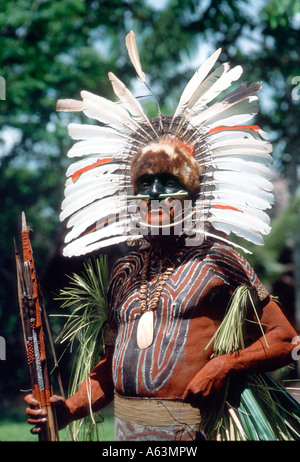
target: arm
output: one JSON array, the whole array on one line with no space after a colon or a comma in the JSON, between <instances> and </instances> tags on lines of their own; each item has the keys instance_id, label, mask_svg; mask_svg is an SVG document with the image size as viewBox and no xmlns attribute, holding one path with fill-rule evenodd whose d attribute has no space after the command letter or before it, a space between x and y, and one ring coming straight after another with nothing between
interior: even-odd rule
<instances>
[{"instance_id":1,"label":"arm","mask_svg":"<svg viewBox=\"0 0 300 462\"><path fill-rule=\"evenodd\" d=\"M91 372L89 376L90 380L92 408L94 412L103 408L112 401L114 390L112 376L112 367L113 347L107 345L105 355L98 364ZM60 396L55 395L50 399L51 403L56 409L59 430L63 428L73 421L84 417L89 414L89 401L88 396L87 381L85 380L74 395L65 400ZM33 429L33 433L39 433L41 429L40 425L44 425L47 420L47 416L45 412L37 408L37 404L31 395L26 395L25 400L30 406L25 410L29 417L27 422L37 426Z\"/></svg>"},{"instance_id":2,"label":"arm","mask_svg":"<svg viewBox=\"0 0 300 462\"><path fill-rule=\"evenodd\" d=\"M269 301L262 310L262 314L260 319L265 329L265 339L262 335L247 347L232 354L228 354L211 359L198 373L189 384L184 395L184 399L196 405L202 397L213 396L222 390L226 384L228 377L243 374L259 373L277 369L291 362L292 360L291 353L296 344L291 341L297 334L274 301Z\"/></svg>"},{"instance_id":3,"label":"arm","mask_svg":"<svg viewBox=\"0 0 300 462\"><path fill-rule=\"evenodd\" d=\"M101 360L94 368L89 375L89 384L91 391L92 410L95 412L103 408L112 401L114 392L114 386L112 376L112 361L114 349L115 335L113 328L107 328L105 332L105 355ZM89 415L89 401L87 385L87 381L85 379L76 393L72 396L65 400L62 396L55 395L50 399L52 406L55 406L59 430L63 428L73 421L80 419ZM36 426L30 431L33 433L39 433L42 427L47 421L47 413L38 408L38 402L34 399L31 393L24 398L27 404L26 413L29 417L27 422ZM109 305L111 305L111 300L113 292L111 289L111 282L110 280L109 291Z\"/></svg>"},{"instance_id":4,"label":"arm","mask_svg":"<svg viewBox=\"0 0 300 462\"><path fill-rule=\"evenodd\" d=\"M70 422L87 416L89 413L89 392L91 395L91 402L93 413L103 408L111 402L113 398L114 388L112 378L112 365L113 347L107 346L104 358L94 367L89 376L90 381L84 380L77 392L66 400L66 404L68 411L64 417L67 421L65 425ZM88 388L90 385L90 392Z\"/></svg>"}]
</instances>

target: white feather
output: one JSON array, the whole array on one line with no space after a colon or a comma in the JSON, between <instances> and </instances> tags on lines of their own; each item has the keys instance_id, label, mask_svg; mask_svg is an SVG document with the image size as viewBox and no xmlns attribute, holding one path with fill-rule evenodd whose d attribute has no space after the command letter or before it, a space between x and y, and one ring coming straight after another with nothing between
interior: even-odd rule
<instances>
[{"instance_id":1,"label":"white feather","mask_svg":"<svg viewBox=\"0 0 300 462\"><path fill-rule=\"evenodd\" d=\"M211 209L211 217L208 218L209 221L215 228L224 232L228 235L232 232L240 237L259 245L263 245L264 241L262 235L269 234L270 230L269 226L252 216L248 216L242 213L230 210L216 209Z\"/></svg>"},{"instance_id":2,"label":"white feather","mask_svg":"<svg viewBox=\"0 0 300 462\"><path fill-rule=\"evenodd\" d=\"M72 178L67 179L65 185L65 189L64 193L66 198L70 196L71 194L80 193L81 188L85 188L89 186L91 188L97 188L102 187L106 188L110 185L115 185L120 184L121 180L123 180L123 177L118 175L109 175L107 178L107 175L103 176L95 174L94 178L90 176L80 175L78 179L74 181Z\"/></svg>"},{"instance_id":3,"label":"white feather","mask_svg":"<svg viewBox=\"0 0 300 462\"><path fill-rule=\"evenodd\" d=\"M220 125L221 124L225 126L232 126L249 123L257 113L258 112L254 112L252 113L251 113L234 114L225 118L223 118L218 116L214 119L209 121L210 122L206 125L208 130L216 127Z\"/></svg>"},{"instance_id":4,"label":"white feather","mask_svg":"<svg viewBox=\"0 0 300 462\"><path fill-rule=\"evenodd\" d=\"M238 172L230 172L218 171L213 173L215 184L221 183L225 183L233 185L241 186L244 190L251 189L257 187L266 191L272 191L274 187L272 183L268 180L263 177L256 175L252 174L248 174L243 176Z\"/></svg>"},{"instance_id":5,"label":"white feather","mask_svg":"<svg viewBox=\"0 0 300 462\"><path fill-rule=\"evenodd\" d=\"M61 99L57 101L56 108L57 111L68 112L80 112L83 110L83 106L82 101L79 101L71 99Z\"/></svg>"},{"instance_id":6,"label":"white feather","mask_svg":"<svg viewBox=\"0 0 300 462\"><path fill-rule=\"evenodd\" d=\"M125 40L127 49L128 51L129 57L135 69L137 74L142 82L146 83L146 78L141 66L139 54L136 42L135 35L133 31L129 31L131 32L127 35Z\"/></svg>"},{"instance_id":7,"label":"white feather","mask_svg":"<svg viewBox=\"0 0 300 462\"><path fill-rule=\"evenodd\" d=\"M212 152L212 154L221 152L225 153L231 152L231 150L241 150L241 151L250 149L256 151L262 151L268 153L272 151L272 146L269 142L258 139L248 139L242 138L244 139L234 139L226 141L222 140L211 142L208 150Z\"/></svg>"},{"instance_id":8,"label":"white feather","mask_svg":"<svg viewBox=\"0 0 300 462\"><path fill-rule=\"evenodd\" d=\"M223 242L233 247L241 250L247 254L253 254L245 248L225 238L211 232L205 231L204 234L205 239L208 238L212 238L215 240Z\"/></svg>"},{"instance_id":9,"label":"white feather","mask_svg":"<svg viewBox=\"0 0 300 462\"><path fill-rule=\"evenodd\" d=\"M128 228L129 223L129 219L124 217L123 219L117 221L112 218L109 224L106 225L97 223L95 221L95 229L92 231L88 231L84 234L80 233L74 235L73 230L65 236L65 243L76 242L74 241L80 239L82 244L88 245L96 240L103 239L110 237L114 235L125 234L125 232ZM84 233L87 230L83 230Z\"/></svg>"},{"instance_id":10,"label":"white feather","mask_svg":"<svg viewBox=\"0 0 300 462\"><path fill-rule=\"evenodd\" d=\"M174 119L185 111L191 109L198 100L200 96L203 89L203 81L207 76L216 62L221 52L221 47L209 57L205 62L194 74L186 86L182 94L177 107L174 113L173 119ZM219 72L222 71L220 67Z\"/></svg>"},{"instance_id":11,"label":"white feather","mask_svg":"<svg viewBox=\"0 0 300 462\"><path fill-rule=\"evenodd\" d=\"M96 175L94 174L100 175L100 174L104 175L106 180L111 174L122 168L121 164L113 163L105 164L96 167L81 174L80 177L91 175ZM102 157L98 155L96 156L91 156L72 163L68 168L66 172L66 176L67 178L73 175L82 169L92 165L98 161Z\"/></svg>"},{"instance_id":12,"label":"white feather","mask_svg":"<svg viewBox=\"0 0 300 462\"><path fill-rule=\"evenodd\" d=\"M215 185L215 189L211 192L207 191L205 194L206 197L213 197L216 199L225 201L229 205L235 201L237 196L241 204L245 203L244 204L249 206L258 208L262 210L269 209L274 202L274 195L270 192L265 191L260 189L253 189L247 188L247 190L242 189L239 185L234 185L230 184L223 184Z\"/></svg>"},{"instance_id":13,"label":"white feather","mask_svg":"<svg viewBox=\"0 0 300 462\"><path fill-rule=\"evenodd\" d=\"M67 223L67 228L72 228L72 230L69 234L69 239L73 239L77 237L85 231L85 230L98 221L103 221L109 216L116 215L127 216L127 204L124 205L119 196L114 196L112 197L108 197L98 200L87 206L79 210L71 216Z\"/></svg>"},{"instance_id":14,"label":"white feather","mask_svg":"<svg viewBox=\"0 0 300 462\"><path fill-rule=\"evenodd\" d=\"M246 142L243 145L239 143L235 144L233 143L228 145L215 145L206 151L197 153L196 157L200 164L206 163L209 158L216 162L218 161L218 159L230 157L235 157L249 161L260 162L266 165L272 165L272 157L270 154L272 147L269 143L263 145L264 142L257 140L253 140L248 146ZM253 141L258 141L255 145Z\"/></svg>"},{"instance_id":15,"label":"white feather","mask_svg":"<svg viewBox=\"0 0 300 462\"><path fill-rule=\"evenodd\" d=\"M61 222L66 219L66 218L87 206L97 200L112 196L118 193L120 186L118 182L114 182L104 186L103 184L99 185L92 184L94 185L87 184L86 187L81 186L81 188L70 194L66 196L62 203L62 211L60 215Z\"/></svg>"},{"instance_id":16,"label":"white feather","mask_svg":"<svg viewBox=\"0 0 300 462\"><path fill-rule=\"evenodd\" d=\"M208 132L205 136L205 141L210 144L213 144L219 141L224 140L225 144L229 143L233 140L239 140L243 139L252 140L250 139L263 140L260 134L261 130L257 131L249 129L248 130L246 125L244 129L236 129L233 127L230 129L226 129L215 132Z\"/></svg>"},{"instance_id":17,"label":"white feather","mask_svg":"<svg viewBox=\"0 0 300 462\"><path fill-rule=\"evenodd\" d=\"M66 236L65 243L67 243L70 251L75 253L77 248L87 248L91 249L94 245L98 245L100 249L100 247L105 247L109 245L109 242L122 242L122 239L118 240L117 237L125 237L124 241L128 239L129 219L124 219L117 222L112 222L110 225L96 229L81 236L72 241L67 241L68 235Z\"/></svg>"},{"instance_id":18,"label":"white feather","mask_svg":"<svg viewBox=\"0 0 300 462\"><path fill-rule=\"evenodd\" d=\"M127 142L132 138L109 127L94 125L86 124L70 123L68 126L68 132L70 137L75 140L90 140L96 138L104 142L118 140L122 141Z\"/></svg>"},{"instance_id":19,"label":"white feather","mask_svg":"<svg viewBox=\"0 0 300 462\"><path fill-rule=\"evenodd\" d=\"M234 105L229 107L225 104L220 104L216 103L198 114L190 116L189 121L193 126L199 129L204 126L210 129L216 126L221 125L227 126L232 124L232 120L234 121L234 125L240 125L251 119L257 114L258 111L257 96L252 96Z\"/></svg>"},{"instance_id":20,"label":"white feather","mask_svg":"<svg viewBox=\"0 0 300 462\"><path fill-rule=\"evenodd\" d=\"M246 217L246 218L251 220L253 218L252 224L255 225L256 221L260 226L267 227L266 229L270 230L269 226L270 222L270 218L268 214L264 211L258 208L250 206L245 204L241 204L241 202L238 197L231 199L230 204L225 200L215 199L208 201L203 201L203 206L205 213L210 213L212 209L214 212L216 209L219 214L225 211L232 212L228 207L232 208L237 209L236 211L232 210L236 214L240 213L240 218Z\"/></svg>"},{"instance_id":21,"label":"white feather","mask_svg":"<svg viewBox=\"0 0 300 462\"><path fill-rule=\"evenodd\" d=\"M95 241L90 244L86 245L84 238L80 238L64 247L63 252L64 257L74 257L88 254L89 253L97 251L102 248L104 248L126 242L129 236L120 233L120 234L107 239L103 239L102 241L97 240L97 236L98 235L94 236Z\"/></svg>"},{"instance_id":22,"label":"white feather","mask_svg":"<svg viewBox=\"0 0 300 462\"><path fill-rule=\"evenodd\" d=\"M69 158L78 157L84 156L92 154L101 154L101 158L112 155L117 155L121 153L124 149L125 143L120 140L116 140L113 142L108 141L104 144L100 138L100 142L95 138L91 140L87 140L79 141L73 145L70 149L67 154Z\"/></svg>"},{"instance_id":23,"label":"white feather","mask_svg":"<svg viewBox=\"0 0 300 462\"><path fill-rule=\"evenodd\" d=\"M251 152L251 150L248 151L244 150L242 154L236 149L227 154L221 152L217 153L213 156L206 155L202 157L199 153L195 157L199 164L199 165L204 167L210 165L218 169L222 169L217 165L223 165L222 170L226 169L225 168L225 163L228 162L229 163L238 161L248 163L249 161L254 164L257 165L257 169L263 168L264 166L269 168L272 163L272 157L269 153L265 153L262 151L258 151L255 153ZM205 175L205 172L202 173Z\"/></svg>"},{"instance_id":24,"label":"white feather","mask_svg":"<svg viewBox=\"0 0 300 462\"><path fill-rule=\"evenodd\" d=\"M212 85L208 85L208 87L202 96L201 95L197 102L193 107L191 113L195 114L202 110L213 100L218 96L225 90L235 81L239 79L243 72L242 66L237 66L231 69L227 63L220 66L223 70L218 79L214 81ZM213 73L214 74L217 72L219 68ZM210 75L207 80L208 80L212 77Z\"/></svg>"},{"instance_id":25,"label":"white feather","mask_svg":"<svg viewBox=\"0 0 300 462\"><path fill-rule=\"evenodd\" d=\"M113 89L116 95L125 106L126 108L136 120L140 123L146 123L149 127L153 128L145 113L144 112L142 107L138 101L130 91L124 84L121 80L116 77L111 71L108 75L113 87Z\"/></svg>"},{"instance_id":26,"label":"white feather","mask_svg":"<svg viewBox=\"0 0 300 462\"><path fill-rule=\"evenodd\" d=\"M239 102L243 100L248 97L255 96L261 89L261 84L257 82L254 82L249 84L245 82L243 82L239 87L231 91L219 100L219 103L225 103L230 106L231 105Z\"/></svg>"},{"instance_id":27,"label":"white feather","mask_svg":"<svg viewBox=\"0 0 300 462\"><path fill-rule=\"evenodd\" d=\"M113 102L107 99L91 93L86 91L82 91L81 95L83 99L83 111L87 116L95 119L102 123L122 132L126 134L130 133L136 129L136 124L131 118L127 111L120 106Z\"/></svg>"},{"instance_id":28,"label":"white feather","mask_svg":"<svg viewBox=\"0 0 300 462\"><path fill-rule=\"evenodd\" d=\"M219 118L226 119L233 117L231 116L244 115L254 116L258 110L258 97L254 95L262 88L259 83L253 83L248 86L244 83L242 83L239 88L230 92L229 94L222 98L211 106L204 110L197 116L195 118L191 113L192 122L196 127L202 124L206 124L210 120L209 127L217 121L222 125L225 125L222 119L221 123ZM238 123L240 126L241 122Z\"/></svg>"},{"instance_id":29,"label":"white feather","mask_svg":"<svg viewBox=\"0 0 300 462\"><path fill-rule=\"evenodd\" d=\"M250 132L239 130L234 131L234 126L231 131L229 126L228 130L225 128L217 132L207 132L204 137L206 144L212 145L219 142L223 142L223 144L231 143L232 141L237 140L235 141L242 140L253 140L251 139L261 140L261 138L257 132Z\"/></svg>"},{"instance_id":30,"label":"white feather","mask_svg":"<svg viewBox=\"0 0 300 462\"><path fill-rule=\"evenodd\" d=\"M211 222L212 226L218 231L220 231L224 233L229 236L232 233L239 237L244 239L256 245L264 245L264 240L261 234L257 232L250 229L245 229L240 226L233 224L228 224L226 219L224 223L221 219L221 221L215 221Z\"/></svg>"},{"instance_id":31,"label":"white feather","mask_svg":"<svg viewBox=\"0 0 300 462\"><path fill-rule=\"evenodd\" d=\"M242 129L243 126L229 128L221 126L218 126L218 131L214 132L209 132L203 133L199 136L198 134L198 141L199 145L196 148L195 155L196 157L206 152L205 147L206 146L210 148L217 145L224 146L229 146L238 142L242 140L242 143L251 143L251 140L257 140L262 143L264 140L260 135L260 131L251 129L246 126ZM191 136L190 138L190 142L195 142ZM269 148L272 150L272 147Z\"/></svg>"},{"instance_id":32,"label":"white feather","mask_svg":"<svg viewBox=\"0 0 300 462\"><path fill-rule=\"evenodd\" d=\"M227 156L229 157L214 159L211 161L211 165L217 170L221 170L236 171L246 175L250 173L262 176L270 180L272 176L270 169L265 165L257 162L247 161L243 159L231 157Z\"/></svg>"}]
</instances>

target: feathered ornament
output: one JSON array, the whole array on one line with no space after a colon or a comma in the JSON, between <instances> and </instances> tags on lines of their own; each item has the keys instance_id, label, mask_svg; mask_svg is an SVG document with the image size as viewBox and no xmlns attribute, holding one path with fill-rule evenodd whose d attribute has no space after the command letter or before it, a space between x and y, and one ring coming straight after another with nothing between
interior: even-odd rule
<instances>
[{"instance_id":1,"label":"feathered ornament","mask_svg":"<svg viewBox=\"0 0 300 462\"><path fill-rule=\"evenodd\" d=\"M269 218L265 210L270 208L274 200L268 167L272 164L272 146L267 140L267 135L257 126L248 124L258 111L258 99L256 95L261 87L259 83L243 84L223 96L223 92L242 76L242 66L230 67L228 63L215 67L221 52L221 48L211 55L195 73L185 88L173 116L162 116L158 108L158 117L149 120L141 104L120 79L112 73L108 74L117 100L114 102L86 91L81 92L82 101L66 99L58 101L57 111L80 111L96 122L92 124L71 123L68 128L70 135L76 142L67 153L69 157L78 159L68 168L64 200L62 204L61 220L67 220L68 233L65 240L64 255L69 257L81 255L124 242L135 242L143 237L134 208L127 198L135 197L131 174L132 168L140 163L147 167L144 159L155 165L164 172L164 164L156 160L155 154L162 148L171 161L177 155L186 176L187 188L192 198L192 209L187 221L193 223L191 234L202 240L212 237L234 245L229 239L232 233L258 245L263 245L263 236L270 232ZM134 33L130 31L126 38L128 54L139 79L149 89L145 74L142 68ZM189 172L194 174L193 191L189 189ZM195 184L195 171L198 179Z\"/></svg>"}]
</instances>

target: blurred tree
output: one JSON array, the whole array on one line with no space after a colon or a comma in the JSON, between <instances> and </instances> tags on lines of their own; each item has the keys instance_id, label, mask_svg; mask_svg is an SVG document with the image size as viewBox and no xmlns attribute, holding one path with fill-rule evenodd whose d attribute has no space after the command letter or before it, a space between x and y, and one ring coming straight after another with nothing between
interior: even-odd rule
<instances>
[{"instance_id":1,"label":"blurred tree","mask_svg":"<svg viewBox=\"0 0 300 462\"><path fill-rule=\"evenodd\" d=\"M266 121L272 132L272 140L275 146L274 153L275 165L278 171L282 171L288 182L291 196L291 205L287 210L282 212L284 216L288 214L282 234L285 238L285 245L288 237L291 241L294 282L296 312L295 313L295 322L300 328L300 242L299 185L300 141L299 135L300 105L300 90L296 86L300 81L300 42L299 38L300 20L300 4L298 0L292 1L270 0L262 11L261 16L263 26L262 33L264 48L254 61L252 66L256 65L262 74L264 79L269 86L269 91L272 96L272 110L268 113L264 111ZM278 246L277 250L281 252L285 246ZM295 226L288 226L292 219ZM274 232L276 236L276 227Z\"/></svg>"},{"instance_id":2,"label":"blurred tree","mask_svg":"<svg viewBox=\"0 0 300 462\"><path fill-rule=\"evenodd\" d=\"M6 99L1 102L0 108L1 164L0 173L1 209L0 218L2 233L1 243L0 296L1 333L7 340L7 361L0 366L7 369L7 382L0 385L8 388L11 384L9 379L15 380L9 369L13 363L17 368L20 364L18 344L20 336L15 335L20 329L16 293L13 236L17 237L20 230L20 216L22 210L26 211L28 222L34 230L33 241L36 263L42 274L47 267L47 260L58 244L60 231L59 218L60 203L63 195L64 173L67 165L66 154L70 143L66 131L68 117L64 117L62 122L55 112L56 100L65 96L77 98L81 88L110 95L111 89L107 76L109 70L116 71L120 37L125 35L125 16L130 7L126 2L107 2L72 0L56 2L19 0L2 2L0 13L0 39L1 47L0 64L1 74L6 80Z\"/></svg>"},{"instance_id":3,"label":"blurred tree","mask_svg":"<svg viewBox=\"0 0 300 462\"><path fill-rule=\"evenodd\" d=\"M42 286L50 301L63 283L63 275L80 267L82 259L67 261L59 256L64 228L59 223L60 204L63 196L64 173L68 163L66 153L70 145L66 127L72 115L55 113L55 105L58 98L78 98L82 88L111 98L113 93L106 72L113 71L128 84L135 75L127 57L124 38L131 28L136 32L144 69L165 113L173 110L180 92L198 65L220 45L223 49L221 59L245 65L247 79L263 81L261 122L263 127L270 130L272 139L275 143L275 167L284 174L292 176L291 186L297 183L295 168L299 163L299 140L296 135L300 108L298 99L294 98L292 78L300 75L299 62L299 2L291 0L265 0L255 4L248 0L219 1L213 0L173 0L158 2L154 0L69 0L54 2L47 0L2 0L0 10L0 74L6 80L6 99L0 101L0 190L1 194L0 217L2 236L0 244L1 258L0 315L2 320L0 334L7 340L7 361L0 364L8 378L1 386L5 390L18 387L24 368L19 354L20 330L16 293L13 248L13 236L18 236L21 210L25 210L28 222L34 230L33 239L35 258L39 271L43 275ZM9 372L10 364L14 364L17 373ZM154 105L145 99L151 112ZM290 186L292 195L296 187Z\"/></svg>"}]
</instances>

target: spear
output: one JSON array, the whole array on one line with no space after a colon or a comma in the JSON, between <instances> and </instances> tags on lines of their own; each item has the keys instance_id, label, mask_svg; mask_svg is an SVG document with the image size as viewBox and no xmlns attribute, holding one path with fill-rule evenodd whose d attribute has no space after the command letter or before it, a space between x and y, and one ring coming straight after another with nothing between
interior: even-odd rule
<instances>
[{"instance_id":1,"label":"spear","mask_svg":"<svg viewBox=\"0 0 300 462\"><path fill-rule=\"evenodd\" d=\"M53 394L49 371L44 327L46 315L41 298L29 235L30 230L26 222L26 218L24 212L22 214L22 249L23 257L22 259L15 246L16 265L17 271L18 295L24 338L33 396L39 402L39 407L47 412L47 422L39 434L39 441L58 441L58 431L55 410L51 407L50 398Z\"/></svg>"}]
</instances>

